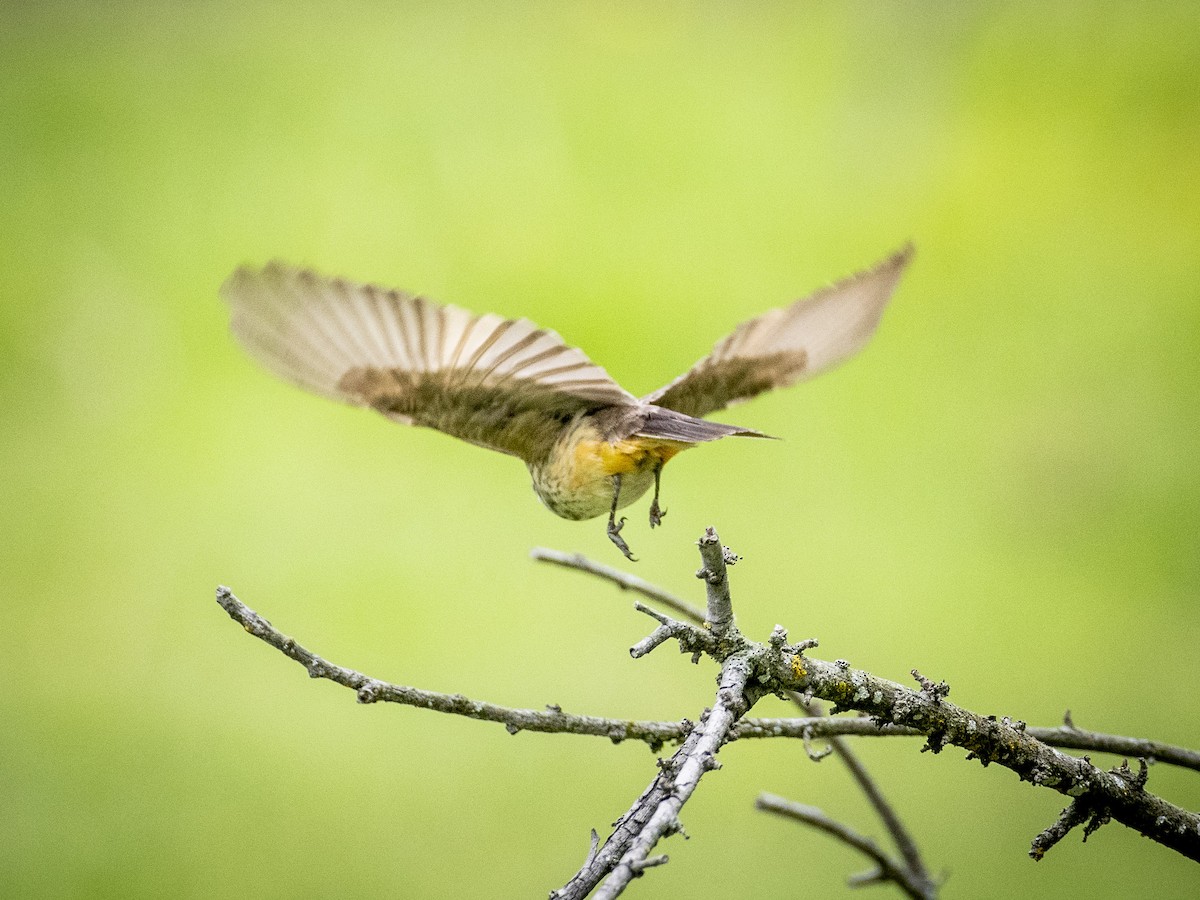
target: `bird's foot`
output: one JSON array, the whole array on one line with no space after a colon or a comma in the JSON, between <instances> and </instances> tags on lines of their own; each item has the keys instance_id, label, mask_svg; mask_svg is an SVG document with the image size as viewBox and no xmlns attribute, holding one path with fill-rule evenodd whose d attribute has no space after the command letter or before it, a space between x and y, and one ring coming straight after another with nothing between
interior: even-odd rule
<instances>
[{"instance_id":1,"label":"bird's foot","mask_svg":"<svg viewBox=\"0 0 1200 900\"><path fill-rule=\"evenodd\" d=\"M650 505L649 514L649 521L651 529L661 525L662 519L667 514L667 510L659 507L657 498L655 498Z\"/></svg>"},{"instance_id":2,"label":"bird's foot","mask_svg":"<svg viewBox=\"0 0 1200 900\"><path fill-rule=\"evenodd\" d=\"M636 561L624 539L620 537L620 533L626 521L624 516L617 522L610 519L607 530L607 534L609 538L624 555L629 561Z\"/></svg>"}]
</instances>

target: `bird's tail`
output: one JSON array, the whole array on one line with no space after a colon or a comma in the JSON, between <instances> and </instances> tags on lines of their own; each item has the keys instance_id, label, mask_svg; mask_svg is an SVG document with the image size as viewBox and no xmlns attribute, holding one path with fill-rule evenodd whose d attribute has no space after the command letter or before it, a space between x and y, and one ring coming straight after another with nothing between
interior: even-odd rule
<instances>
[{"instance_id":1,"label":"bird's tail","mask_svg":"<svg viewBox=\"0 0 1200 900\"><path fill-rule=\"evenodd\" d=\"M645 421L636 432L638 436L694 443L707 442L730 436L743 436L765 438L772 437L758 431L737 426L708 421L661 407L652 406Z\"/></svg>"}]
</instances>

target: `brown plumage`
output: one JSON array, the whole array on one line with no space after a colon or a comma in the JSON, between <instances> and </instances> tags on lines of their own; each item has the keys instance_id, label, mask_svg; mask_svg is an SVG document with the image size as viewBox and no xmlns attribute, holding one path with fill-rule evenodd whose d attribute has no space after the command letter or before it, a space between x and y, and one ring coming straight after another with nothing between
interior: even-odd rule
<instances>
[{"instance_id":1,"label":"brown plumage","mask_svg":"<svg viewBox=\"0 0 1200 900\"><path fill-rule=\"evenodd\" d=\"M232 332L252 356L279 376L317 394L351 404L367 406L400 423L433 428L478 445L516 456L527 463L536 493L550 510L570 520L609 514L608 536L631 559L614 513L655 486L649 521L659 525L658 486L662 466L681 449L728 436L764 436L753 430L706 421L700 417L823 372L859 351L871 337L913 251L910 244L873 268L741 324L682 376L640 400L626 391L579 350L566 345L557 334L529 322L467 312L380 287L325 277L277 262L260 269L239 268L224 285L221 293L232 309Z\"/></svg>"}]
</instances>

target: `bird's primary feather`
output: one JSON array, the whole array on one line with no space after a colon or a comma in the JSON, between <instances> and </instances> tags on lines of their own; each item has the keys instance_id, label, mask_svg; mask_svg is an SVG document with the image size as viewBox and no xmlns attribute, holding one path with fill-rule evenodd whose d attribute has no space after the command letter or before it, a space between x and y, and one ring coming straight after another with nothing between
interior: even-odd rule
<instances>
[{"instance_id":1,"label":"bird's primary feather","mask_svg":"<svg viewBox=\"0 0 1200 900\"><path fill-rule=\"evenodd\" d=\"M683 375L642 399L646 402L697 417L743 402L765 391L783 387L814 376L834 366L861 350L875 331L887 303L914 251L911 243L875 267L845 279L783 308L776 308L741 324Z\"/></svg>"}]
</instances>

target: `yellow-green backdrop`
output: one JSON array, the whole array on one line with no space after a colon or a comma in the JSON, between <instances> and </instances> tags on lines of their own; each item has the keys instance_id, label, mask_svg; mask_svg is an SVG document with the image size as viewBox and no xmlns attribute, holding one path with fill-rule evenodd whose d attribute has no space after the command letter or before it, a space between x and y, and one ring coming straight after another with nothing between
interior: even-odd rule
<instances>
[{"instance_id":1,"label":"yellow-green backdrop","mask_svg":"<svg viewBox=\"0 0 1200 900\"><path fill-rule=\"evenodd\" d=\"M712 693L714 669L664 650L635 663L626 650L649 626L614 589L528 561L532 545L578 550L624 566L597 523L567 523L541 510L517 462L304 395L258 370L231 342L217 287L235 265L277 257L552 326L640 393L679 373L737 321L870 263L911 237L919 253L872 347L847 367L727 417L787 439L777 443L726 441L674 461L664 482L665 528L650 534L639 504L627 529L641 575L695 598L695 537L710 523L745 559L733 573L740 623L759 638L777 622L822 641L820 652L902 681L915 665L972 709L1054 725L1068 706L1079 725L1200 746L1200 89L1200 5L1178 4L624 4L213 4L7 4L0 13L0 370L4 388L0 493L0 892L7 896L536 897L562 882L654 772L646 748L581 737L530 735L400 707L364 706L241 633L211 599L221 582L315 651L378 677L503 703L627 717L695 718ZM947 897L1196 897L1198 867L1115 824L1031 863L1027 844L1065 803L1000 771L900 740L859 745L946 884ZM836 761L809 763L798 744L731 745L682 816L691 840L670 840L671 863L634 886L639 897L839 896L861 860L827 839L751 811L762 788L817 805L873 835L880 832ZM1200 807L1198 776L1154 767L1149 786L1185 806Z\"/></svg>"}]
</instances>

